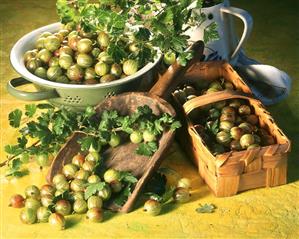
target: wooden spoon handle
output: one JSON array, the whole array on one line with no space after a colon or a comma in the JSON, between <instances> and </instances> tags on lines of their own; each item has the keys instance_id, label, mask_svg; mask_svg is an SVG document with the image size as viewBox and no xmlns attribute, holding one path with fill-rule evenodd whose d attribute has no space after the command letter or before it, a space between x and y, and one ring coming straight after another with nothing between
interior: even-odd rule
<instances>
[{"instance_id":1,"label":"wooden spoon handle","mask_svg":"<svg viewBox=\"0 0 299 239\"><path fill-rule=\"evenodd\" d=\"M191 50L194 52L194 56L192 60L189 61L185 67L180 65L177 61L170 66L167 70L150 90L149 92L152 96L153 95L166 99L167 99L169 95L176 86L177 84L177 79L179 79L186 71L190 66L201 59L203 52L204 47L204 43L201 41L197 41L187 50Z\"/></svg>"}]
</instances>

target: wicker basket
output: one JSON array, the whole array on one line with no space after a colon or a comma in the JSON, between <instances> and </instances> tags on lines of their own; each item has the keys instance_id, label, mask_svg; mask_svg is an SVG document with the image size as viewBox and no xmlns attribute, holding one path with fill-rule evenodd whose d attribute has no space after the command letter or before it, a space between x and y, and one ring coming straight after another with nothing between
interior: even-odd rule
<instances>
[{"instance_id":1,"label":"wicker basket","mask_svg":"<svg viewBox=\"0 0 299 239\"><path fill-rule=\"evenodd\" d=\"M201 176L205 181L217 197L224 197L234 195L241 191L262 187L271 187L281 185L286 183L287 175L287 155L290 150L290 142L288 139L275 123L269 112L267 112L261 102L249 97L252 93L250 89L228 63L222 61L217 62L199 62L191 66L187 71L182 80L184 82L189 82L201 80L211 81L216 80L222 77L226 80L232 82L236 89L236 92L228 91L227 90L199 96L188 101L182 106L173 94L174 104L184 126L178 131L178 139L197 166ZM268 146L256 148L249 150L230 152L215 156L211 153L198 133L189 116L193 110L215 102L235 98L239 98L248 100L250 105L254 108L256 114L259 118L260 127L267 129L276 140L276 144Z\"/></svg>"}]
</instances>

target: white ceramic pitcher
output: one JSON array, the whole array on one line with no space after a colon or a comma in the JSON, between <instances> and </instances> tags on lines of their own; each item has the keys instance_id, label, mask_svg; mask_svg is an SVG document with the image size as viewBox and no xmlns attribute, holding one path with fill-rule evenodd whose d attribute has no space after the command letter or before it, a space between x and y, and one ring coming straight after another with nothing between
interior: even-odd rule
<instances>
[{"instance_id":1,"label":"white ceramic pitcher","mask_svg":"<svg viewBox=\"0 0 299 239\"><path fill-rule=\"evenodd\" d=\"M191 41L203 40L204 31L206 27L210 25L211 23L216 22L218 26L218 30L219 40L208 42L205 47L204 53L205 57L204 61L213 60L225 60L229 61L232 65L236 64L238 58L238 54L241 48L244 43L248 38L252 30L253 20L251 16L247 11L234 7L230 7L228 1L224 1L224 2L213 6L199 9L194 9L192 14L202 14L202 13L206 15L206 19L200 26L192 27L185 33L190 36ZM238 43L235 42L238 38L235 33L232 20L232 16L239 18L243 22L244 26L243 32L241 37Z\"/></svg>"}]
</instances>

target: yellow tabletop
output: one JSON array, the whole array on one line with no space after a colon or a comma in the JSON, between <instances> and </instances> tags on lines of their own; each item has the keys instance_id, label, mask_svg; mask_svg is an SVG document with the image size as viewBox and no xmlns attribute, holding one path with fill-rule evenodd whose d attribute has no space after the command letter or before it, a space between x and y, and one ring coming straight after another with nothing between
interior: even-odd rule
<instances>
[{"instance_id":1,"label":"yellow tabletop","mask_svg":"<svg viewBox=\"0 0 299 239\"><path fill-rule=\"evenodd\" d=\"M106 213L104 223L88 223L83 215L76 215L68 216L66 230L62 231L53 230L47 223L28 225L22 224L19 219L20 210L7 207L9 197L15 193L23 193L25 186L33 183L39 186L45 183L46 168L42 171L34 164L28 166L30 174L19 179L15 178L8 179L4 177L4 169L1 169L0 186L0 238L7 238L299 238L299 169L298 156L299 130L298 126L299 108L298 91L299 83L294 81L292 94L287 100L269 108L279 125L292 140L293 148L289 158L288 175L288 184L280 187L258 189L244 192L230 198L216 198L198 176L197 170L175 142L164 161L164 165L169 166L185 177L189 177L192 181L192 194L191 201L185 204L171 204L164 208L161 215L154 217L146 215L140 208L128 214L122 214ZM282 69L288 72L295 81L299 76L298 70L299 60L298 3L292 0L284 1L251 0L230 1L236 6L247 9L254 16L255 24L251 38L246 47L246 51L251 57ZM1 108L0 135L0 162L4 161L6 157L2 146L15 142L17 132L9 126L7 118L9 112L16 108L22 109L25 103L14 98L7 93L5 88L8 80L18 76L9 64L9 53L12 46L20 37L36 28L54 22L58 20L55 11L55 0L46 0L42 1L34 0L1 0L0 7L0 83ZM199 214L195 210L199 204L212 203L218 207L214 213Z\"/></svg>"}]
</instances>

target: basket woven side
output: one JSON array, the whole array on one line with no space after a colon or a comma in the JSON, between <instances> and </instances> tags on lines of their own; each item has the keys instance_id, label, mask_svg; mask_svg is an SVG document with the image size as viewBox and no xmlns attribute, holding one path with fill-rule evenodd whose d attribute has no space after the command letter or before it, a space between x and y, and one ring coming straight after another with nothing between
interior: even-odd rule
<instances>
[{"instance_id":1,"label":"basket woven side","mask_svg":"<svg viewBox=\"0 0 299 239\"><path fill-rule=\"evenodd\" d=\"M237 192L260 187L269 187L281 185L286 183L287 173L287 155L290 150L290 142L287 138L275 123L272 117L259 101L233 92L225 91L211 95L198 97L191 100L184 104L184 109L187 115L199 107L221 100L240 98L248 100L250 104L255 110L255 114L259 117L260 125L268 130L275 138L277 143L273 145L235 152L229 152L221 155L213 156L196 130L191 121L187 118L188 132L192 146L190 149L193 153L196 162L198 166L199 172L216 196L222 197L235 195Z\"/></svg>"}]
</instances>

